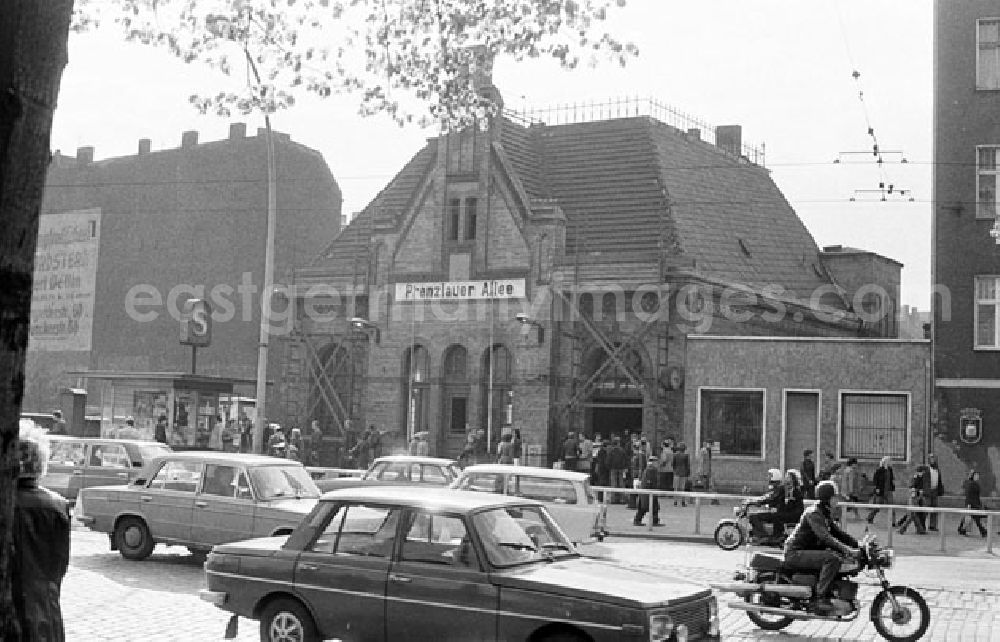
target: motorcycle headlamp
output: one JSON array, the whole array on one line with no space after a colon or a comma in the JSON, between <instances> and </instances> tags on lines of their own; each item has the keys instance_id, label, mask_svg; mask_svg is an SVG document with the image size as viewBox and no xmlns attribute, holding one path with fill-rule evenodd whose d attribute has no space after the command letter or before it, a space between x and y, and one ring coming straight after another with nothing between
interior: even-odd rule
<instances>
[{"instance_id":1,"label":"motorcycle headlamp","mask_svg":"<svg viewBox=\"0 0 1000 642\"><path fill-rule=\"evenodd\" d=\"M663 614L651 614L649 620L649 638L650 642L665 642L669 640L674 630L674 622L672 618L669 614L661 613Z\"/></svg>"},{"instance_id":2,"label":"motorcycle headlamp","mask_svg":"<svg viewBox=\"0 0 1000 642\"><path fill-rule=\"evenodd\" d=\"M893 549L883 549L877 552L876 563L878 567L885 568L892 568L895 556Z\"/></svg>"}]
</instances>

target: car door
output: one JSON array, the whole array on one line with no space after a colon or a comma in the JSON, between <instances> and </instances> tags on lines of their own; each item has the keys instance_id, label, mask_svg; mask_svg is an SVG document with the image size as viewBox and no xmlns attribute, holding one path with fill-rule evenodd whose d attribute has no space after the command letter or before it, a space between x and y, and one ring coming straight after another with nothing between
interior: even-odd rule
<instances>
[{"instance_id":1,"label":"car door","mask_svg":"<svg viewBox=\"0 0 1000 642\"><path fill-rule=\"evenodd\" d=\"M82 487L89 487L111 485L123 485L128 483L131 464L128 453L123 444L117 444L112 441L96 441L90 443L86 466L84 470Z\"/></svg>"},{"instance_id":2,"label":"car door","mask_svg":"<svg viewBox=\"0 0 1000 642\"><path fill-rule=\"evenodd\" d=\"M253 537L254 505L246 472L239 467L229 464L207 463L204 467L204 473L201 486L195 497L192 522L191 541L201 544L212 545Z\"/></svg>"},{"instance_id":3,"label":"car door","mask_svg":"<svg viewBox=\"0 0 1000 642\"><path fill-rule=\"evenodd\" d=\"M385 641L385 589L392 552L396 542L400 508L360 503L334 504L327 512L317 512L314 517L319 534L313 542L304 548L297 561L294 577L295 588L310 606L324 639L336 638L355 641Z\"/></svg>"},{"instance_id":4,"label":"car door","mask_svg":"<svg viewBox=\"0 0 1000 642\"><path fill-rule=\"evenodd\" d=\"M84 467L86 460L86 443L82 441L71 439L52 439L46 475L39 481L40 485L56 492L71 501L75 500L84 480Z\"/></svg>"},{"instance_id":5,"label":"car door","mask_svg":"<svg viewBox=\"0 0 1000 642\"><path fill-rule=\"evenodd\" d=\"M165 459L149 481L139 492L140 510L143 514L154 538L158 541L167 540L181 542L190 541L195 496L202 473L203 463L194 461Z\"/></svg>"},{"instance_id":6,"label":"car door","mask_svg":"<svg viewBox=\"0 0 1000 642\"><path fill-rule=\"evenodd\" d=\"M405 514L403 533L396 559L391 566L386 587L386 615L387 639L395 641L413 640L456 641L496 640L498 589L490 583L488 574L483 571L471 537L462 516L414 509Z\"/></svg>"}]
</instances>

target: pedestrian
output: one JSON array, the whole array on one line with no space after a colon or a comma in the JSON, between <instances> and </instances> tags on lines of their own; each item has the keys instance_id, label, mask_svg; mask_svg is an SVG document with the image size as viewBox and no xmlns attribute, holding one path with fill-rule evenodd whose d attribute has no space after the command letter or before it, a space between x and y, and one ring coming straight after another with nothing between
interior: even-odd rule
<instances>
[{"instance_id":1,"label":"pedestrian","mask_svg":"<svg viewBox=\"0 0 1000 642\"><path fill-rule=\"evenodd\" d=\"M690 476L690 457L686 450L686 444L682 442L677 445L673 458L674 486L674 490L683 492L687 490L687 483ZM683 496L679 502L682 507L686 507L686 502ZM677 506L677 500L675 495L674 505Z\"/></svg>"},{"instance_id":2,"label":"pedestrian","mask_svg":"<svg viewBox=\"0 0 1000 642\"><path fill-rule=\"evenodd\" d=\"M370 423L366 439L367 443L367 456L371 458L366 462L366 466L382 455L382 436L380 430L373 424Z\"/></svg>"},{"instance_id":3,"label":"pedestrian","mask_svg":"<svg viewBox=\"0 0 1000 642\"><path fill-rule=\"evenodd\" d=\"M236 426L236 421L233 419L228 419L223 428L220 437L223 452L233 452L233 446L235 438Z\"/></svg>"},{"instance_id":4,"label":"pedestrian","mask_svg":"<svg viewBox=\"0 0 1000 642\"><path fill-rule=\"evenodd\" d=\"M60 410L52 410L53 420L52 428L48 434L55 435L63 435L67 434L67 425Z\"/></svg>"},{"instance_id":5,"label":"pedestrian","mask_svg":"<svg viewBox=\"0 0 1000 642\"><path fill-rule=\"evenodd\" d=\"M819 475L817 477L817 481L831 480L839 465L833 453L829 451L824 453L824 461L820 469Z\"/></svg>"},{"instance_id":6,"label":"pedestrian","mask_svg":"<svg viewBox=\"0 0 1000 642\"><path fill-rule=\"evenodd\" d=\"M520 429L515 427L512 432L511 453L514 465L521 465L523 456L523 441Z\"/></svg>"},{"instance_id":7,"label":"pedestrian","mask_svg":"<svg viewBox=\"0 0 1000 642\"><path fill-rule=\"evenodd\" d=\"M577 466L579 471L590 475L593 458L593 441L581 431L579 434L580 438L579 447L580 453Z\"/></svg>"},{"instance_id":8,"label":"pedestrian","mask_svg":"<svg viewBox=\"0 0 1000 642\"><path fill-rule=\"evenodd\" d=\"M291 429L288 439L289 445L295 447L301 455L304 449L304 441L300 429L296 427Z\"/></svg>"},{"instance_id":9,"label":"pedestrian","mask_svg":"<svg viewBox=\"0 0 1000 642\"><path fill-rule=\"evenodd\" d=\"M712 480L712 449L709 442L705 441L696 456L697 474L702 483L703 490L710 493L714 488Z\"/></svg>"},{"instance_id":10,"label":"pedestrian","mask_svg":"<svg viewBox=\"0 0 1000 642\"><path fill-rule=\"evenodd\" d=\"M598 437L595 441L596 445L596 451L593 460L593 471L591 477L592 484L598 486L608 486L610 481L608 462L608 449L607 444L602 438ZM603 502L603 493L601 493L599 497Z\"/></svg>"},{"instance_id":11,"label":"pedestrian","mask_svg":"<svg viewBox=\"0 0 1000 642\"><path fill-rule=\"evenodd\" d=\"M657 461L658 486L661 490L668 491L673 491L673 478L674 474L673 469L674 443L673 439L668 437L662 442L660 452Z\"/></svg>"},{"instance_id":12,"label":"pedestrian","mask_svg":"<svg viewBox=\"0 0 1000 642\"><path fill-rule=\"evenodd\" d=\"M270 432L266 446L266 453L271 456L278 457L284 457L286 445L284 435L277 424L270 424L268 428Z\"/></svg>"},{"instance_id":13,"label":"pedestrian","mask_svg":"<svg viewBox=\"0 0 1000 642\"><path fill-rule=\"evenodd\" d=\"M155 441L165 444L167 443L167 433L168 419L165 414L161 414L158 418L154 430L154 437Z\"/></svg>"},{"instance_id":14,"label":"pedestrian","mask_svg":"<svg viewBox=\"0 0 1000 642\"><path fill-rule=\"evenodd\" d=\"M69 565L71 524L68 503L61 496L39 485L38 480L45 475L49 456L49 445L46 433L29 420L22 420L19 425L19 436L17 451L18 469L13 511L11 584L13 603L22 639L28 642L62 642L65 638L60 602L61 584Z\"/></svg>"},{"instance_id":15,"label":"pedestrian","mask_svg":"<svg viewBox=\"0 0 1000 642\"><path fill-rule=\"evenodd\" d=\"M924 479L925 485L923 492L924 506L933 507L937 507L939 497L944 494L944 489L942 476L939 468L936 454L930 452L927 457L927 474ZM933 531L938 531L938 512L930 512L928 530Z\"/></svg>"},{"instance_id":16,"label":"pedestrian","mask_svg":"<svg viewBox=\"0 0 1000 642\"><path fill-rule=\"evenodd\" d=\"M652 526L660 526L662 525L659 519L659 502L657 496L649 494L640 494L637 501L637 511L633 520L633 525L638 526L642 525L643 519L647 512L651 512ZM656 490L658 482L657 457L651 455L648 459L648 464L643 473L641 479L641 489Z\"/></svg>"},{"instance_id":17,"label":"pedestrian","mask_svg":"<svg viewBox=\"0 0 1000 642\"><path fill-rule=\"evenodd\" d=\"M870 499L871 504L893 504L893 492L895 491L894 476L893 470L891 466L891 457L885 456L880 460L880 464L873 474L873 488L872 495ZM874 521L875 517L880 510L874 507L868 514L866 521L871 525ZM899 523L893 523L892 526L897 526Z\"/></svg>"},{"instance_id":18,"label":"pedestrian","mask_svg":"<svg viewBox=\"0 0 1000 642\"><path fill-rule=\"evenodd\" d=\"M574 431L569 431L563 443L561 449L561 455L563 470L577 471L577 462L579 458L579 442Z\"/></svg>"},{"instance_id":19,"label":"pedestrian","mask_svg":"<svg viewBox=\"0 0 1000 642\"><path fill-rule=\"evenodd\" d=\"M239 450L243 453L248 453L252 452L253 444L253 423L244 410L241 414L239 421L240 439L240 445Z\"/></svg>"},{"instance_id":20,"label":"pedestrian","mask_svg":"<svg viewBox=\"0 0 1000 642\"><path fill-rule=\"evenodd\" d=\"M607 459L607 463L609 471L609 482L607 486L617 488L624 488L626 483L626 471L628 467L628 460L626 452L621 444L621 440L619 436L614 436L612 440L612 445L608 452ZM621 496L617 494L612 494L610 503L621 503Z\"/></svg>"},{"instance_id":21,"label":"pedestrian","mask_svg":"<svg viewBox=\"0 0 1000 642\"><path fill-rule=\"evenodd\" d=\"M514 464L514 459L512 455L513 443L513 435L510 433L504 433L502 437L497 449L497 464Z\"/></svg>"},{"instance_id":22,"label":"pedestrian","mask_svg":"<svg viewBox=\"0 0 1000 642\"><path fill-rule=\"evenodd\" d=\"M927 470L926 466L920 465L916 469L911 478L909 489L910 495L908 504L912 507L919 507L924 505L924 499L923 494L926 482ZM900 520L898 532L904 535L910 523L913 523L917 534L926 534L925 514L921 511L911 510Z\"/></svg>"},{"instance_id":23,"label":"pedestrian","mask_svg":"<svg viewBox=\"0 0 1000 642\"><path fill-rule=\"evenodd\" d=\"M839 487L841 495L846 501L855 503L859 502L858 492L859 482L857 468L858 459L854 457L850 457L843 468L839 472ZM846 510L847 513L853 513L856 519L860 519L860 514L857 508L849 506Z\"/></svg>"},{"instance_id":24,"label":"pedestrian","mask_svg":"<svg viewBox=\"0 0 1000 642\"><path fill-rule=\"evenodd\" d=\"M320 453L322 448L323 434L318 420L311 420L310 432L307 438L308 451L307 460L309 464L315 466L319 465L320 459Z\"/></svg>"},{"instance_id":25,"label":"pedestrian","mask_svg":"<svg viewBox=\"0 0 1000 642\"><path fill-rule=\"evenodd\" d=\"M802 487L803 493L806 499L815 499L814 495L814 491L816 483L816 474L815 463L812 459L813 452L810 448L803 452L803 460L799 469L802 476Z\"/></svg>"},{"instance_id":26,"label":"pedestrian","mask_svg":"<svg viewBox=\"0 0 1000 642\"><path fill-rule=\"evenodd\" d=\"M965 507L968 509L983 509L981 498L981 490L979 482L979 473L974 470L969 473L967 478L963 483L963 488L965 496ZM968 534L967 520L975 523L982 537L986 537L987 530L982 521L984 517L983 515L963 515L958 526L958 532L963 536Z\"/></svg>"}]
</instances>

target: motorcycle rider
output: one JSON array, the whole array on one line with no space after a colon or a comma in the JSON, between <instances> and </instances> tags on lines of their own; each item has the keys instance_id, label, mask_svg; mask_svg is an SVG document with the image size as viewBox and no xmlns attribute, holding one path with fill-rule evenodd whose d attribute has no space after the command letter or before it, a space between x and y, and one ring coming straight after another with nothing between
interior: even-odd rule
<instances>
[{"instance_id":1,"label":"motorcycle rider","mask_svg":"<svg viewBox=\"0 0 1000 642\"><path fill-rule=\"evenodd\" d=\"M819 483L814 490L817 502L804 511L794 531L784 544L784 563L786 567L820 571L814 592L813 610L821 615L831 612L833 608L829 598L829 590L840 568L841 563L850 558L858 558L860 554L858 541L840 528L831 517L839 502L838 492L835 484L828 480Z\"/></svg>"},{"instance_id":2,"label":"motorcycle rider","mask_svg":"<svg viewBox=\"0 0 1000 642\"><path fill-rule=\"evenodd\" d=\"M785 503L785 489L782 483L782 472L778 469L773 468L768 470L768 490L765 494L753 499L744 501L744 507L757 506L764 506L774 510L770 512L762 512L749 515L748 519L751 525L751 536L753 541L762 541L769 538L766 524L773 524L776 533L783 519L777 511L781 510Z\"/></svg>"}]
</instances>

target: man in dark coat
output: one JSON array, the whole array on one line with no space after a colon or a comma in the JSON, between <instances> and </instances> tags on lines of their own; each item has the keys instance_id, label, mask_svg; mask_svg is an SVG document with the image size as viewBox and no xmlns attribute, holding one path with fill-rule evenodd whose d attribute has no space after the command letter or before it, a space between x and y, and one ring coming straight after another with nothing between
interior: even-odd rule
<instances>
[{"instance_id":1,"label":"man in dark coat","mask_svg":"<svg viewBox=\"0 0 1000 642\"><path fill-rule=\"evenodd\" d=\"M939 468L936 454L930 453L927 457L927 468L924 480L923 497L925 506L938 507L938 498L944 494L944 487L941 472ZM931 512L928 516L929 525L928 530L933 531L937 531L938 519L938 512Z\"/></svg>"},{"instance_id":2,"label":"man in dark coat","mask_svg":"<svg viewBox=\"0 0 1000 642\"><path fill-rule=\"evenodd\" d=\"M893 469L891 467L891 457L885 456L881 459L879 467L875 471L873 477L874 488L870 503L877 504L893 504L893 493L895 489ZM875 508L870 511L866 519L869 524L873 523L879 509Z\"/></svg>"},{"instance_id":3,"label":"man in dark coat","mask_svg":"<svg viewBox=\"0 0 1000 642\"><path fill-rule=\"evenodd\" d=\"M803 454L803 460L800 469L802 480L802 490L806 499L814 499L814 489L817 481L816 476L815 463L812 459L813 450L805 450Z\"/></svg>"},{"instance_id":4,"label":"man in dark coat","mask_svg":"<svg viewBox=\"0 0 1000 642\"><path fill-rule=\"evenodd\" d=\"M19 471L15 499L13 526L13 553L12 592L22 639L28 642L62 642L65 638L60 602L61 583L68 567L70 552L70 515L67 502L61 496L38 485L38 479L45 474L49 454L48 441L43 431L27 420L20 431L18 449Z\"/></svg>"}]
</instances>

